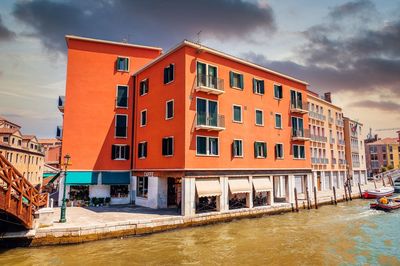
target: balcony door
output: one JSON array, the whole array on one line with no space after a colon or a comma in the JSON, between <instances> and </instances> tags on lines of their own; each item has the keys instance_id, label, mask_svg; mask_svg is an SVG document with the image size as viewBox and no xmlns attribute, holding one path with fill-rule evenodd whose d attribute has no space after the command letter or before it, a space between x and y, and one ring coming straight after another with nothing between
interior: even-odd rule
<instances>
[{"instance_id":1,"label":"balcony door","mask_svg":"<svg viewBox=\"0 0 400 266\"><path fill-rule=\"evenodd\" d=\"M303 124L303 119L301 118L296 117L292 117L292 131L294 136L302 136L304 135Z\"/></svg>"},{"instance_id":2,"label":"balcony door","mask_svg":"<svg viewBox=\"0 0 400 266\"><path fill-rule=\"evenodd\" d=\"M292 90L291 91L291 103L294 108L302 108L302 93Z\"/></svg>"},{"instance_id":3,"label":"balcony door","mask_svg":"<svg viewBox=\"0 0 400 266\"><path fill-rule=\"evenodd\" d=\"M198 125L202 125L217 126L218 114L218 103L219 102L200 98L197 98L197 123Z\"/></svg>"},{"instance_id":4,"label":"balcony door","mask_svg":"<svg viewBox=\"0 0 400 266\"><path fill-rule=\"evenodd\" d=\"M206 63L197 62L197 80L198 86L204 86L213 88L217 88L217 67L205 64Z\"/></svg>"}]
</instances>

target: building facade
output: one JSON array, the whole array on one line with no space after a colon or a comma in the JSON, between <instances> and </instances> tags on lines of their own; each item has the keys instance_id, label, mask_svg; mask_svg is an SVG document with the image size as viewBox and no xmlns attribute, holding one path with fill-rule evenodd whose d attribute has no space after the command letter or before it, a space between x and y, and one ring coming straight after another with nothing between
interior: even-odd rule
<instances>
[{"instance_id":1,"label":"building facade","mask_svg":"<svg viewBox=\"0 0 400 266\"><path fill-rule=\"evenodd\" d=\"M342 188L347 178L347 174L345 154L344 123L342 109L332 103L330 93L326 93L323 98L310 91L308 95L309 119L309 126L311 137L310 152L311 156L311 162L315 184L318 190L331 190L333 187L338 188Z\"/></svg>"},{"instance_id":2,"label":"building facade","mask_svg":"<svg viewBox=\"0 0 400 266\"><path fill-rule=\"evenodd\" d=\"M366 160L368 175L371 176L375 175L381 172L385 169L396 169L400 168L400 148L399 143L397 138L385 138L383 139L378 139L374 141L365 144Z\"/></svg>"},{"instance_id":3,"label":"building facade","mask_svg":"<svg viewBox=\"0 0 400 266\"><path fill-rule=\"evenodd\" d=\"M351 119L347 117L344 117L345 148L346 152L345 151L348 173L353 185L363 184L367 183L366 157L364 144L362 134L363 125L357 121Z\"/></svg>"},{"instance_id":4,"label":"building facade","mask_svg":"<svg viewBox=\"0 0 400 266\"><path fill-rule=\"evenodd\" d=\"M38 141L41 145L45 154L45 164L46 164L54 168L60 169L61 165L61 148L62 144L60 140L58 139L38 139Z\"/></svg>"},{"instance_id":5,"label":"building facade","mask_svg":"<svg viewBox=\"0 0 400 266\"><path fill-rule=\"evenodd\" d=\"M44 159L44 154L41 146L36 137L32 135L21 135L20 126L0 116L0 153L25 177L34 185L39 187L42 183Z\"/></svg>"}]
</instances>

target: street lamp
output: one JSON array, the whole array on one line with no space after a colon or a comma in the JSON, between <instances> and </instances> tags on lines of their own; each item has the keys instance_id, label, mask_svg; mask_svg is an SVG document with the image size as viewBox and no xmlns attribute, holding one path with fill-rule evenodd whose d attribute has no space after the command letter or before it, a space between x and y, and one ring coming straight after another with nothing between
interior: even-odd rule
<instances>
[{"instance_id":1,"label":"street lamp","mask_svg":"<svg viewBox=\"0 0 400 266\"><path fill-rule=\"evenodd\" d=\"M71 158L69 154L66 154L64 157L64 178L63 195L61 210L61 213L59 222L61 223L65 223L66 221L66 183L67 173L67 169L69 162L70 158Z\"/></svg>"}]
</instances>

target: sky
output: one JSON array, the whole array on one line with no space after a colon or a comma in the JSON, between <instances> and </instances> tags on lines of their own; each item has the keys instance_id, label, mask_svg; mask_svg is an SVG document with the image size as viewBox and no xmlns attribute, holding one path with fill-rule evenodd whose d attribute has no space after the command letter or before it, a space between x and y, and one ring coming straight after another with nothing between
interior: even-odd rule
<instances>
[{"instance_id":1,"label":"sky","mask_svg":"<svg viewBox=\"0 0 400 266\"><path fill-rule=\"evenodd\" d=\"M309 89L318 93L332 92L333 103L343 108L343 114L364 124L364 136L372 128L372 133L379 133L380 137L395 136L394 130L376 132L375 129L396 128L400 126L400 0L381 1L365 0L346 1L338 0L297 0L293 1L271 0L168 0L25 0L21 1L1 0L0 5L0 114L21 125L23 134L35 134L40 137L55 137L56 126L62 124L62 116L57 107L58 95L65 95L65 82L67 58L64 36L68 34L101 39L161 47L166 51L184 39L199 41L205 45L306 81L310 84Z\"/></svg>"}]
</instances>

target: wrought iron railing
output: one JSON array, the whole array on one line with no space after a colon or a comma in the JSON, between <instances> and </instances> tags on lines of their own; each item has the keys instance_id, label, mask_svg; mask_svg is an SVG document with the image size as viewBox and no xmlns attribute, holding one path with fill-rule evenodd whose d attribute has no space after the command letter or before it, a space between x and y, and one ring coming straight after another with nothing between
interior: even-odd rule
<instances>
[{"instance_id":1,"label":"wrought iron railing","mask_svg":"<svg viewBox=\"0 0 400 266\"><path fill-rule=\"evenodd\" d=\"M222 93L224 90L224 80L214 76L210 75L197 75L196 77L196 81L197 87L205 87L221 91Z\"/></svg>"},{"instance_id":2,"label":"wrought iron railing","mask_svg":"<svg viewBox=\"0 0 400 266\"><path fill-rule=\"evenodd\" d=\"M211 114L204 112L197 112L196 123L197 126L215 127L218 128L225 128L225 117L224 115L216 114Z\"/></svg>"}]
</instances>

